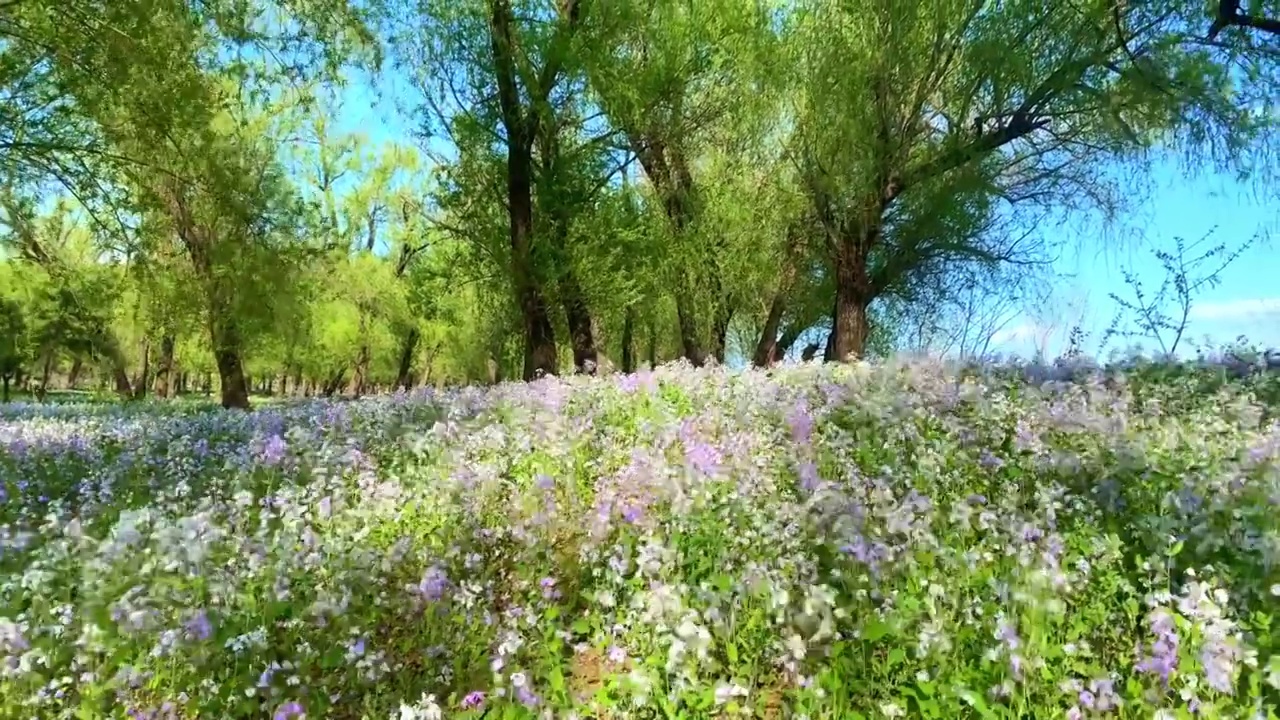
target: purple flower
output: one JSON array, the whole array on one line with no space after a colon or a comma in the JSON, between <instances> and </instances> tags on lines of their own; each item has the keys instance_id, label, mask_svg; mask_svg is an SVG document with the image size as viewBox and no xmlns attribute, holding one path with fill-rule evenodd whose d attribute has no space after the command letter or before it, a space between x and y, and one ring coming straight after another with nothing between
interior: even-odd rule
<instances>
[{"instance_id":1,"label":"purple flower","mask_svg":"<svg viewBox=\"0 0 1280 720\"><path fill-rule=\"evenodd\" d=\"M199 641L203 641L209 639L212 634L212 625L204 610L199 610L186 622L185 628L190 636Z\"/></svg>"},{"instance_id":2,"label":"purple flower","mask_svg":"<svg viewBox=\"0 0 1280 720\"><path fill-rule=\"evenodd\" d=\"M555 480L551 477L545 474L539 474L536 479L535 483L538 488L547 491L554 489L555 485Z\"/></svg>"},{"instance_id":3,"label":"purple flower","mask_svg":"<svg viewBox=\"0 0 1280 720\"><path fill-rule=\"evenodd\" d=\"M991 451L985 448L981 450L979 457L979 465L984 468L993 470L997 470L1004 466L1005 461L991 452Z\"/></svg>"},{"instance_id":4,"label":"purple flower","mask_svg":"<svg viewBox=\"0 0 1280 720\"><path fill-rule=\"evenodd\" d=\"M260 458L263 464L267 466L274 466L280 464L284 457L288 446L280 435L272 435L266 441L260 454Z\"/></svg>"},{"instance_id":5,"label":"purple flower","mask_svg":"<svg viewBox=\"0 0 1280 720\"><path fill-rule=\"evenodd\" d=\"M801 445L808 444L811 438L814 425L814 421L808 410L807 404L802 401L797 403L786 419L794 442Z\"/></svg>"},{"instance_id":6,"label":"purple flower","mask_svg":"<svg viewBox=\"0 0 1280 720\"><path fill-rule=\"evenodd\" d=\"M800 464L799 473L801 488L806 492L812 492L816 490L821 481L816 464L806 461Z\"/></svg>"},{"instance_id":7,"label":"purple flower","mask_svg":"<svg viewBox=\"0 0 1280 720\"><path fill-rule=\"evenodd\" d=\"M544 577L539 583L542 590L543 597L552 600L560 598L560 593L556 586L556 580L551 577Z\"/></svg>"},{"instance_id":8,"label":"purple flower","mask_svg":"<svg viewBox=\"0 0 1280 720\"><path fill-rule=\"evenodd\" d=\"M1235 678L1237 662L1244 657L1240 647L1229 639L1215 637L1205 643L1200 654L1200 658L1206 683L1219 692L1230 695L1234 693Z\"/></svg>"},{"instance_id":9,"label":"purple flower","mask_svg":"<svg viewBox=\"0 0 1280 720\"><path fill-rule=\"evenodd\" d=\"M438 564L430 567L425 573L417 588L418 592L429 601L435 602L441 599L449 586L449 580L444 570Z\"/></svg>"},{"instance_id":10,"label":"purple flower","mask_svg":"<svg viewBox=\"0 0 1280 720\"><path fill-rule=\"evenodd\" d=\"M629 503L622 508L622 516L625 521L631 524L637 523L643 515L643 508L635 504Z\"/></svg>"},{"instance_id":11,"label":"purple flower","mask_svg":"<svg viewBox=\"0 0 1280 720\"><path fill-rule=\"evenodd\" d=\"M364 655L366 650L366 642L364 638L358 638L349 644L348 649L349 654L353 657L360 657Z\"/></svg>"},{"instance_id":12,"label":"purple flower","mask_svg":"<svg viewBox=\"0 0 1280 720\"><path fill-rule=\"evenodd\" d=\"M529 689L527 685L521 685L515 689L516 699L522 704L529 708L536 707L539 703L539 698Z\"/></svg>"},{"instance_id":13,"label":"purple flower","mask_svg":"<svg viewBox=\"0 0 1280 720\"><path fill-rule=\"evenodd\" d=\"M708 476L714 474L723 458L720 452L710 444L697 440L687 441L685 457L688 463L695 471Z\"/></svg>"},{"instance_id":14,"label":"purple flower","mask_svg":"<svg viewBox=\"0 0 1280 720\"><path fill-rule=\"evenodd\" d=\"M305 718L306 714L302 705L296 701L289 701L278 708L273 715L273 720L292 720Z\"/></svg>"},{"instance_id":15,"label":"purple flower","mask_svg":"<svg viewBox=\"0 0 1280 720\"><path fill-rule=\"evenodd\" d=\"M1171 673L1177 668L1179 640L1172 615L1164 609L1158 609L1150 616L1150 628L1156 638L1150 647L1150 654L1137 663L1136 668L1139 672L1158 675L1164 683L1168 684Z\"/></svg>"},{"instance_id":16,"label":"purple flower","mask_svg":"<svg viewBox=\"0 0 1280 720\"><path fill-rule=\"evenodd\" d=\"M486 698L485 692L477 690L466 694L462 700L461 705L462 709L476 709L483 706Z\"/></svg>"}]
</instances>

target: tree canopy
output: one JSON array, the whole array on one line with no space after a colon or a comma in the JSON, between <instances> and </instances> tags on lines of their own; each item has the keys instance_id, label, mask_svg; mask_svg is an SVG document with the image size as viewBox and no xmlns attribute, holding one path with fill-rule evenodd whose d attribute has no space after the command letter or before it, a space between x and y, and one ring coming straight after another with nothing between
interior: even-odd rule
<instances>
[{"instance_id":1,"label":"tree canopy","mask_svg":"<svg viewBox=\"0 0 1280 720\"><path fill-rule=\"evenodd\" d=\"M1280 6L1272 3L1093 0L798 0L793 2L709 0L145 0L14 0L0 4L0 230L0 372L6 388L99 385L129 397L217 391L225 406L248 407L252 392L328 394L622 369L672 360L769 364L795 356L838 359L936 343L973 350L974 306L1025 301L1056 248L1042 221L1086 212L1123 213L1142 193L1152 157L1177 155L1192 169L1226 170L1264 182L1275 168ZM373 89L396 87L396 127L379 133L343 122L352 104L393 102Z\"/></svg>"}]
</instances>

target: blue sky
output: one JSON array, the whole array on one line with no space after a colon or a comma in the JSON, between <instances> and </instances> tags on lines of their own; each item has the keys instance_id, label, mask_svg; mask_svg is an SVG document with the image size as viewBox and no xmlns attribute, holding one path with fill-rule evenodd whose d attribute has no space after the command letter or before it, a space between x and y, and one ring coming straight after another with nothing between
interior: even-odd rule
<instances>
[{"instance_id":1,"label":"blue sky","mask_svg":"<svg viewBox=\"0 0 1280 720\"><path fill-rule=\"evenodd\" d=\"M1064 347L1071 324L1079 323L1092 337L1084 349L1096 355L1102 334L1115 316L1118 307L1108 294L1133 297L1122 276L1128 267L1148 291L1157 290L1165 275L1164 271L1153 250L1174 251L1178 236L1190 243L1208 237L1198 250L1188 252L1189 259L1220 243L1232 249L1256 236L1254 244L1220 274L1221 284L1203 289L1194 298L1187 333L1177 354L1187 356L1208 337L1211 344L1229 343L1241 335L1262 346L1280 347L1280 253L1272 237L1280 226L1280 198L1273 190L1269 197L1261 196L1255 184L1241 183L1229 176L1208 173L1192 177L1172 159L1152 165L1153 185L1134 209L1105 232L1093 227L1049 231L1051 240L1062 243L1064 251L1054 270L1059 276L1052 303L1043 309L1026 311L1010 323L993 349L1027 355L1042 344L1051 357ZM1134 341L1116 338L1109 347L1121 346ZM1153 340L1141 342L1148 351L1157 348Z\"/></svg>"},{"instance_id":2,"label":"blue sky","mask_svg":"<svg viewBox=\"0 0 1280 720\"><path fill-rule=\"evenodd\" d=\"M1080 218L1064 227L1045 229L1046 239L1062 247L1060 258L1053 266L1054 282L1052 301L1044 307L1029 308L1011 319L992 346L993 351L1029 355L1042 346L1052 357L1065 348L1071 325L1080 324L1090 335L1085 351L1097 355L1101 337L1117 312L1110 292L1129 297L1122 270L1129 268L1150 291L1159 286L1165 274L1152 251L1160 249L1172 251L1179 236L1189 243L1208 237L1201 249L1224 242L1230 249L1255 236L1259 238L1247 252L1222 272L1219 286L1203 289L1197 296L1179 355L1189 354L1207 338L1213 344L1227 343L1242 335L1261 345L1280 347L1280 249L1270 237L1280 228L1280 194L1273 190L1262 198L1256 184L1239 183L1231 176L1208 173L1192 175L1173 158L1152 164L1150 185L1132 210L1105 228L1092 218ZM368 83L356 80L346 90L338 125L343 130L363 133L377 145L389 141L414 144L415 122L405 108L412 94L400 77L389 83L383 78L380 92L373 92ZM1116 338L1107 349L1137 341ZM1156 348L1152 341L1141 342L1148 350Z\"/></svg>"}]
</instances>

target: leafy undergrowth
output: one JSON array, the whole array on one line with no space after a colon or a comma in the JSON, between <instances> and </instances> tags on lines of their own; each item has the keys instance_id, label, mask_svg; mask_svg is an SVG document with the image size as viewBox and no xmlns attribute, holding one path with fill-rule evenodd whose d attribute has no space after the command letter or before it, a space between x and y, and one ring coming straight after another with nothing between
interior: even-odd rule
<instances>
[{"instance_id":1,"label":"leafy undergrowth","mask_svg":"<svg viewBox=\"0 0 1280 720\"><path fill-rule=\"evenodd\" d=\"M341 403L306 402L243 415L210 410L71 406L21 409L0 423L0 717L83 718L648 718L1276 718L1280 665L1270 612L1280 604L1280 432L1250 382L1174 374L1031 382L1025 373L961 373L920 361L882 365L807 366L762 374L671 367L627 377L561 380Z\"/></svg>"}]
</instances>

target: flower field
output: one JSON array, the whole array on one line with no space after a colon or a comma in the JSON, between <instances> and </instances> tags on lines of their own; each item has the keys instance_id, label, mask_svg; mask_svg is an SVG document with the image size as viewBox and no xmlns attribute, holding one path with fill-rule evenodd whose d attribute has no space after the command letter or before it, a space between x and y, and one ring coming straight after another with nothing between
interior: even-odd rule
<instances>
[{"instance_id":1,"label":"flower field","mask_svg":"<svg viewBox=\"0 0 1280 720\"><path fill-rule=\"evenodd\" d=\"M265 407L251 414L165 406L19 406L0 415L0 717L25 718L706 718L1271 718L1280 698L1280 465L1275 376L1230 379L1216 370L1140 370L1120 376L1056 368L960 370L918 359L880 365L804 366L763 373L667 367L650 373Z\"/></svg>"}]
</instances>

